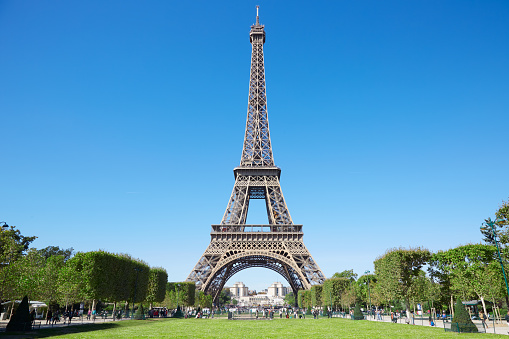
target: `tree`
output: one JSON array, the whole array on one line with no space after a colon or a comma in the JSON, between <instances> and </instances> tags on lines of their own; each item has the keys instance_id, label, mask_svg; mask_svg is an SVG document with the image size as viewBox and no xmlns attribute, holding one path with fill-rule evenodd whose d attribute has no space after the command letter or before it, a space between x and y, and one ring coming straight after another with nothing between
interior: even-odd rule
<instances>
[{"instance_id":1,"label":"tree","mask_svg":"<svg viewBox=\"0 0 509 339\"><path fill-rule=\"evenodd\" d=\"M199 304L201 308L211 308L212 306L212 297L211 295L202 293L201 295L200 293Z\"/></svg>"},{"instance_id":2,"label":"tree","mask_svg":"<svg viewBox=\"0 0 509 339\"><path fill-rule=\"evenodd\" d=\"M286 294L284 299L287 304L293 306L295 305L295 296L293 292L288 292L290 293Z\"/></svg>"},{"instance_id":3,"label":"tree","mask_svg":"<svg viewBox=\"0 0 509 339\"><path fill-rule=\"evenodd\" d=\"M509 200L507 201L503 201L501 206L499 206L499 209L495 212L496 220L500 220L495 222L494 227L495 231L499 238L498 240L502 247L505 247L509 242ZM491 228L485 230L481 230L481 232L484 237L483 241L491 245L495 245L495 240ZM490 219L485 219L486 223Z\"/></svg>"},{"instance_id":4,"label":"tree","mask_svg":"<svg viewBox=\"0 0 509 339\"><path fill-rule=\"evenodd\" d=\"M199 302L199 297L196 297L197 293L196 286L194 282L189 282L168 282L166 286L166 290L167 292L165 300L169 303L168 307L175 309L177 301L178 296L179 305L193 306L194 305L198 306Z\"/></svg>"},{"instance_id":5,"label":"tree","mask_svg":"<svg viewBox=\"0 0 509 339\"><path fill-rule=\"evenodd\" d=\"M361 276L360 276L356 282L357 288L357 296L359 300L360 301L366 304L368 308L370 299L373 299L371 293L373 288L376 283L376 278L374 274L366 274ZM373 300L371 300L372 304L374 304Z\"/></svg>"},{"instance_id":6,"label":"tree","mask_svg":"<svg viewBox=\"0 0 509 339\"><path fill-rule=\"evenodd\" d=\"M343 277L344 278L333 278L325 280L323 284L322 293L322 305L327 306L331 306L335 308L339 307L341 304L341 297L342 293L346 290L351 283L351 279Z\"/></svg>"},{"instance_id":7,"label":"tree","mask_svg":"<svg viewBox=\"0 0 509 339\"><path fill-rule=\"evenodd\" d=\"M12 264L24 256L29 247L30 243L34 241L37 237L35 236L23 236L20 231L15 226L11 226L6 229L0 226L0 302L17 297L15 288L17 276L16 270L13 269Z\"/></svg>"},{"instance_id":8,"label":"tree","mask_svg":"<svg viewBox=\"0 0 509 339\"><path fill-rule=\"evenodd\" d=\"M481 233L482 233L484 237L483 241L490 245L496 245L496 241L495 236L493 232L498 236L498 245L499 243L501 257L503 258L504 264L507 264L509 251L508 250L507 245L509 242L509 200L507 201L503 201L499 208L495 213L495 220L493 230L490 226L486 230L481 229ZM509 307L509 297L506 293L505 296L506 303ZM491 223L491 219L485 219L485 223Z\"/></svg>"},{"instance_id":9,"label":"tree","mask_svg":"<svg viewBox=\"0 0 509 339\"><path fill-rule=\"evenodd\" d=\"M24 296L28 296L29 300L34 300L39 292L40 279L40 275L46 262L45 258L40 255L36 249L30 249L27 254L10 264L9 270L13 276L14 280L12 280L14 288L13 296L20 299Z\"/></svg>"},{"instance_id":10,"label":"tree","mask_svg":"<svg viewBox=\"0 0 509 339\"><path fill-rule=\"evenodd\" d=\"M298 293L298 304L299 308L306 308L309 306L311 306L311 291L309 290L299 290Z\"/></svg>"},{"instance_id":11,"label":"tree","mask_svg":"<svg viewBox=\"0 0 509 339\"><path fill-rule=\"evenodd\" d=\"M354 270L345 270L341 272L336 272L332 277L332 279L341 278L345 278L353 282L354 280L355 282L358 276L357 274L352 271Z\"/></svg>"},{"instance_id":12,"label":"tree","mask_svg":"<svg viewBox=\"0 0 509 339\"><path fill-rule=\"evenodd\" d=\"M67 249L61 249L57 246L48 246L48 247L38 250L39 254L43 256L46 260L47 259L53 256L62 256L64 257L64 261L66 261L71 258L71 257L74 253L74 249L72 247Z\"/></svg>"},{"instance_id":13,"label":"tree","mask_svg":"<svg viewBox=\"0 0 509 339\"><path fill-rule=\"evenodd\" d=\"M313 285L311 289L311 302L312 306L317 307L322 306L322 294L323 286L321 285Z\"/></svg>"},{"instance_id":14,"label":"tree","mask_svg":"<svg viewBox=\"0 0 509 339\"><path fill-rule=\"evenodd\" d=\"M341 292L340 297L340 302L343 308L343 309L347 309L353 305L354 305L357 300L358 302L359 296L359 286L354 282L350 282L346 288Z\"/></svg>"},{"instance_id":15,"label":"tree","mask_svg":"<svg viewBox=\"0 0 509 339\"><path fill-rule=\"evenodd\" d=\"M220 305L225 305L230 303L231 301L231 294L229 289L228 288L224 288L221 292L218 299Z\"/></svg>"},{"instance_id":16,"label":"tree","mask_svg":"<svg viewBox=\"0 0 509 339\"><path fill-rule=\"evenodd\" d=\"M378 281L378 284L385 294L391 297L401 298L405 303L407 317L410 318L410 290L415 280L414 278L419 275L422 267L429 259L431 255L429 250L420 248L408 249L399 248L387 251L384 255L378 258L374 262L375 270L375 274Z\"/></svg>"},{"instance_id":17,"label":"tree","mask_svg":"<svg viewBox=\"0 0 509 339\"><path fill-rule=\"evenodd\" d=\"M61 298L58 287L59 272L60 273L65 264L65 257L62 255L53 255L46 259L44 267L42 267L39 276L38 296L36 297L41 300L42 300L50 307L58 302Z\"/></svg>"},{"instance_id":18,"label":"tree","mask_svg":"<svg viewBox=\"0 0 509 339\"><path fill-rule=\"evenodd\" d=\"M447 251L439 251L431 256L430 265L430 270L434 276L446 276L450 283L450 288L454 295L465 300L475 297L479 298L482 302L484 311L486 312L484 300L489 294L486 284L486 275L489 270L496 270L495 266L489 264L494 262L496 255L496 249L493 245L473 244L469 244L451 249ZM498 283L501 287L502 280L496 280L491 283ZM490 275L493 279L495 276Z\"/></svg>"},{"instance_id":19,"label":"tree","mask_svg":"<svg viewBox=\"0 0 509 339\"><path fill-rule=\"evenodd\" d=\"M164 300L166 292L166 287L168 275L165 269L161 268L150 268L149 274L149 278L147 294L146 300L152 305L152 303L157 302L161 302Z\"/></svg>"}]
</instances>

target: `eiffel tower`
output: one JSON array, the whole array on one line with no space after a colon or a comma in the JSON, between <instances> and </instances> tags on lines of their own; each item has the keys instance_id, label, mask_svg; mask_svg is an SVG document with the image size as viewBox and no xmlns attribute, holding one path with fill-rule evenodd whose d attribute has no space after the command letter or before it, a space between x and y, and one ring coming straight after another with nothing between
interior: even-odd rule
<instances>
[{"instance_id":1,"label":"eiffel tower","mask_svg":"<svg viewBox=\"0 0 509 339\"><path fill-rule=\"evenodd\" d=\"M206 293L211 295L215 301L227 281L235 274L247 268L256 267L268 268L282 275L289 283L296 296L299 289L310 289L313 284L321 284L326 278L303 243L302 225L294 225L284 199L279 181L281 169L274 164L268 121L263 48L265 41L264 25L260 25L257 6L256 24L251 26L250 35L252 50L247 119L242 155L240 165L234 169L235 185L220 225L212 225L211 242L186 280L195 282L197 287ZM268 225L246 225L246 221L250 199L265 199L268 221Z\"/></svg>"}]
</instances>

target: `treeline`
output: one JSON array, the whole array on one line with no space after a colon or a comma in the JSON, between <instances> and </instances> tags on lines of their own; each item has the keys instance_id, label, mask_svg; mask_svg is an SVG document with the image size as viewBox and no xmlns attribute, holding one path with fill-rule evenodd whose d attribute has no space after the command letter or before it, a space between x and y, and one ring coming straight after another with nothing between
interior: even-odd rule
<instances>
[{"instance_id":1,"label":"treeline","mask_svg":"<svg viewBox=\"0 0 509 339\"><path fill-rule=\"evenodd\" d=\"M163 268L151 268L147 263L126 254L115 254L104 251L79 252L72 256L73 249L62 250L53 246L40 250L33 248L28 249L29 245L36 237L26 237L21 235L20 231L12 227L0 230L0 301L13 300L19 300L26 296L31 300L44 301L49 307L63 307L86 301L95 309L96 301L112 302L115 308L118 302L145 302L152 303L164 301L166 294L168 275Z\"/></svg>"},{"instance_id":2,"label":"treeline","mask_svg":"<svg viewBox=\"0 0 509 339\"><path fill-rule=\"evenodd\" d=\"M176 309L177 305L181 307L208 308L213 308L213 300L211 295L206 294L200 290L197 290L194 282L169 282L167 285L166 295L163 301L154 305L167 307L171 309ZM222 306L230 304L232 301L229 289L223 289L218 298L216 306Z\"/></svg>"},{"instance_id":3,"label":"treeline","mask_svg":"<svg viewBox=\"0 0 509 339\"><path fill-rule=\"evenodd\" d=\"M391 249L374 261L374 275L369 272L359 277L350 270L337 273L331 278L307 291L298 291L298 307L323 307L346 310L359 301L366 306L372 305L385 308L394 306L409 313L418 304L439 310L452 309L456 299L467 300L480 300L484 312L487 313L487 300L493 305L508 307L509 303L501 262L507 274L509 267L509 202L503 202L495 214L497 219L493 222L488 218L484 223L489 226L481 228L484 244L469 244L443 251L432 252L423 248L399 248ZM497 248L498 243L500 250L500 257Z\"/></svg>"}]
</instances>

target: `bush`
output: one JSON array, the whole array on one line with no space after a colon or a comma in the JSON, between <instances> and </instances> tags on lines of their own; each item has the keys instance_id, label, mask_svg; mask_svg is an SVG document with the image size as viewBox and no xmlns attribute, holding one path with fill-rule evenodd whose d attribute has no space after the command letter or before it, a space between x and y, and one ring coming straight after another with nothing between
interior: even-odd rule
<instances>
[{"instance_id":1,"label":"bush","mask_svg":"<svg viewBox=\"0 0 509 339\"><path fill-rule=\"evenodd\" d=\"M476 333L478 332L477 328L471 319L465 307L462 303L460 299L457 299L454 310L454 316L451 323L451 331L463 333L463 332L468 333Z\"/></svg>"},{"instance_id":2,"label":"bush","mask_svg":"<svg viewBox=\"0 0 509 339\"><path fill-rule=\"evenodd\" d=\"M352 319L355 320L364 320L364 316L361 310L360 309L360 305L358 301L357 301L355 305L353 317Z\"/></svg>"},{"instance_id":3,"label":"bush","mask_svg":"<svg viewBox=\"0 0 509 339\"><path fill-rule=\"evenodd\" d=\"M27 295L25 296L8 323L6 328L6 332L17 331L28 331L32 329Z\"/></svg>"},{"instance_id":4,"label":"bush","mask_svg":"<svg viewBox=\"0 0 509 339\"><path fill-rule=\"evenodd\" d=\"M135 320L145 320L144 309L142 304L140 304L140 305L136 311L134 317Z\"/></svg>"},{"instance_id":5,"label":"bush","mask_svg":"<svg viewBox=\"0 0 509 339\"><path fill-rule=\"evenodd\" d=\"M184 315L180 307L180 304L177 308L177 309L174 315L172 316L175 318L183 318L184 316Z\"/></svg>"}]
</instances>

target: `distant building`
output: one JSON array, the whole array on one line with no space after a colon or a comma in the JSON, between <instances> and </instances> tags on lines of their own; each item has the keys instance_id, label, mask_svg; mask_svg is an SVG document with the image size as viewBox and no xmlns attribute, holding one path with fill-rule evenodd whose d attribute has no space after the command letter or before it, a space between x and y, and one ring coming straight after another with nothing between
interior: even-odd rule
<instances>
[{"instance_id":1,"label":"distant building","mask_svg":"<svg viewBox=\"0 0 509 339\"><path fill-rule=\"evenodd\" d=\"M230 288L230 292L233 297L241 297L248 296L248 287L245 286L243 282L237 282L231 287Z\"/></svg>"},{"instance_id":2,"label":"distant building","mask_svg":"<svg viewBox=\"0 0 509 339\"><path fill-rule=\"evenodd\" d=\"M288 292L288 288L283 286L284 285L280 282L275 282L268 288L267 295L273 297L284 297Z\"/></svg>"},{"instance_id":3,"label":"distant building","mask_svg":"<svg viewBox=\"0 0 509 339\"><path fill-rule=\"evenodd\" d=\"M278 282L273 283L269 288L259 292L257 295L255 291L249 290L242 282L238 282L229 288L231 292L232 298L237 300L239 306L283 306L285 303L284 298L287 293L291 291L289 287L285 287L282 283Z\"/></svg>"}]
</instances>

